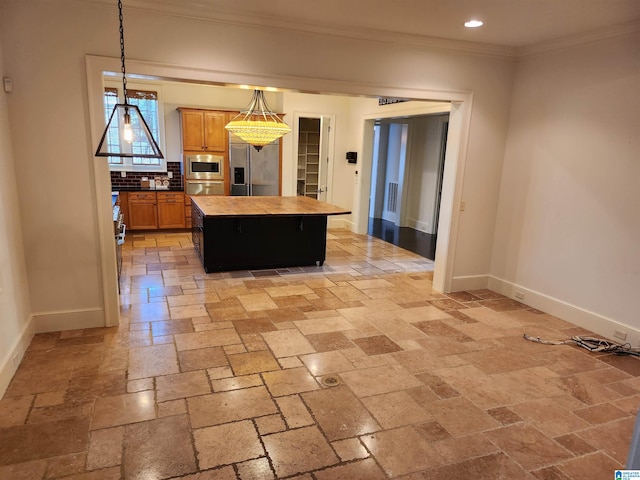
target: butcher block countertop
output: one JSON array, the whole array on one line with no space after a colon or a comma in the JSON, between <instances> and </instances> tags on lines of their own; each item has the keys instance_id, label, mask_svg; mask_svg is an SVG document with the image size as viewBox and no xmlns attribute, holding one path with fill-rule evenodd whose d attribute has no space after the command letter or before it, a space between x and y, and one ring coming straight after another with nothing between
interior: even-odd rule
<instances>
[{"instance_id":1,"label":"butcher block countertop","mask_svg":"<svg viewBox=\"0 0 640 480\"><path fill-rule=\"evenodd\" d=\"M350 214L349 210L303 196L292 196L288 197L274 196L192 196L192 202L201 210L205 217L267 216L333 215Z\"/></svg>"}]
</instances>

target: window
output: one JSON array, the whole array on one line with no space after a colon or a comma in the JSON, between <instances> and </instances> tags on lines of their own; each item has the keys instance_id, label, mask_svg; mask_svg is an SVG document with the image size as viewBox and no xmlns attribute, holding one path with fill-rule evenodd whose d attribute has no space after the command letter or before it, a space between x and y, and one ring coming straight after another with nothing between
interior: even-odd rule
<instances>
[{"instance_id":1,"label":"window","mask_svg":"<svg viewBox=\"0 0 640 480\"><path fill-rule=\"evenodd\" d=\"M161 151L165 151L164 146L162 116L162 105L160 101L160 88L154 85L136 86L132 85L127 87L127 100L129 104L137 106L145 120L154 138L160 147ZM135 157L130 158L114 157L108 157L109 165L111 170L131 171L166 171L166 159ZM122 88L109 85L105 87L104 98L105 122L108 122L114 107L122 96ZM110 147L119 145L120 139L117 125L111 125L106 140ZM132 153L146 154L151 153L146 145L134 141L130 146ZM134 122L133 126L134 136L138 127Z\"/></svg>"}]
</instances>

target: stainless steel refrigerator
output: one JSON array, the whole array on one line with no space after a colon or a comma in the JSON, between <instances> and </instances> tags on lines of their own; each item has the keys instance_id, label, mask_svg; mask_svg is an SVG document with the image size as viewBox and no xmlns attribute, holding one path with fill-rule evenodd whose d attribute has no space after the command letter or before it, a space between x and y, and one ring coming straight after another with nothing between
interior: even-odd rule
<instances>
[{"instance_id":1,"label":"stainless steel refrigerator","mask_svg":"<svg viewBox=\"0 0 640 480\"><path fill-rule=\"evenodd\" d=\"M231 189L231 195L240 196L278 196L280 188L280 139L266 146L259 151L230 132L229 137L229 158Z\"/></svg>"}]
</instances>

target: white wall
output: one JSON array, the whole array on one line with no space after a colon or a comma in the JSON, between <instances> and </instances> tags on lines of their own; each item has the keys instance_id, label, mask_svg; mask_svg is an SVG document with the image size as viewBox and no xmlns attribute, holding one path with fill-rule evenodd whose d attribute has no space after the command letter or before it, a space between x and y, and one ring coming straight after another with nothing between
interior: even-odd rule
<instances>
[{"instance_id":1,"label":"white wall","mask_svg":"<svg viewBox=\"0 0 640 480\"><path fill-rule=\"evenodd\" d=\"M526 301L563 316L611 337L615 328L640 331L640 133L640 32L631 35L526 58L517 67L492 261L493 285L512 295L519 289L524 293Z\"/></svg>"},{"instance_id":2,"label":"white wall","mask_svg":"<svg viewBox=\"0 0 640 480\"><path fill-rule=\"evenodd\" d=\"M27 275L24 258L23 241L19 212L16 177L14 167L14 156L10 136L10 130L7 106L7 98L12 94L1 92L0 97L0 397L2 396L12 377L18 364L32 337L29 297L27 282ZM3 65L2 53L0 49L0 65Z\"/></svg>"},{"instance_id":3,"label":"white wall","mask_svg":"<svg viewBox=\"0 0 640 480\"><path fill-rule=\"evenodd\" d=\"M294 124L295 114L302 116L311 114L334 116L335 120L331 127L333 131L333 145L329 145L330 153L333 157L333 169L328 174L329 190L327 194L327 202L349 209L352 209L352 187L344 188L341 178L345 175L345 155L349 141L349 128L350 102L349 97L337 95L318 95L289 92L283 92L282 97L282 103L285 121L292 127L293 134L283 137L283 175L282 179L283 187L282 194L286 196L296 196L297 153L297 128ZM350 214L330 218L331 223L351 224Z\"/></svg>"},{"instance_id":4,"label":"white wall","mask_svg":"<svg viewBox=\"0 0 640 480\"><path fill-rule=\"evenodd\" d=\"M369 213L369 218L381 218L384 198L384 177L382 172L386 170L386 153L388 142L388 129L378 125L374 127L372 158L372 165Z\"/></svg>"},{"instance_id":5,"label":"white wall","mask_svg":"<svg viewBox=\"0 0 640 480\"><path fill-rule=\"evenodd\" d=\"M116 5L68 0L8 0L2 3L0 33L5 52L5 74L13 77L14 91L8 100L29 287L32 309L38 325L90 326L104 323L104 297L96 215L106 189L94 185L94 164L86 81L85 54L118 57ZM239 84L273 78L280 87L343 93L402 96L408 92L419 99L421 92L474 92L466 166L463 193L468 206L456 229L460 232L454 253L454 275L486 277L489 268L513 69L509 59L439 50L430 48L322 35L306 32L213 23L125 8L127 58L217 72ZM338 160L342 154L337 147L333 202L344 206L353 195L355 171L361 167ZM357 116L358 124L348 124L350 135L344 150L361 151L362 119Z\"/></svg>"},{"instance_id":6,"label":"white wall","mask_svg":"<svg viewBox=\"0 0 640 480\"><path fill-rule=\"evenodd\" d=\"M409 171L409 178L406 221L408 226L430 234L434 234L437 226L433 223L436 208L437 190L439 179L439 172L442 126L441 116L428 116L412 119L410 124L411 132Z\"/></svg>"},{"instance_id":7,"label":"white wall","mask_svg":"<svg viewBox=\"0 0 640 480\"><path fill-rule=\"evenodd\" d=\"M490 254L493 243L493 233L504 151L504 142L508 116L504 114L507 109L511 88L511 65L489 58L480 59L466 56L462 58L452 54L449 62L436 54L425 78L442 81L449 85L471 82L472 99L469 135L465 142L453 145L448 143L447 156L453 158L460 156L464 161L457 165L448 160L445 168L458 168L456 181L460 187L459 197L450 192L454 200L453 209L459 208L459 199L467 204L464 213L442 209L440 219L441 225L447 214L451 217L456 238L450 242L441 230L438 242L442 239L443 247L437 246L439 252L453 244L446 268L451 269L452 279L449 290L485 288L489 279ZM360 173L353 178L357 196L361 184L368 184L371 166L362 151L367 139L372 142L373 135L367 136L363 119L388 118L446 112L450 112L450 121L449 141L459 135L465 121L459 102L453 105L443 103L444 97L438 97L432 108L425 109L425 102L410 102L379 106L375 99L353 98L352 102L350 127L353 131L349 138L366 140L353 148L358 152L359 163L352 167ZM354 212L363 204L366 212L368 199L361 195L354 203ZM440 268L436 258L436 269Z\"/></svg>"}]
</instances>

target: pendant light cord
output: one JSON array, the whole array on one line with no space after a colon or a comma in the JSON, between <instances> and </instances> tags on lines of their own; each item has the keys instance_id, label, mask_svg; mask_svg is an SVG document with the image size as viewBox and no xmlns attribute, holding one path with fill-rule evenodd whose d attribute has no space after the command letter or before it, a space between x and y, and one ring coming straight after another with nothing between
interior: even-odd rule
<instances>
[{"instance_id":1,"label":"pendant light cord","mask_svg":"<svg viewBox=\"0 0 640 480\"><path fill-rule=\"evenodd\" d=\"M124 38L124 34L122 5L122 1L118 0L119 20L120 47L121 51L121 69L123 77L123 86L124 104L128 105L127 94L125 59Z\"/></svg>"},{"instance_id":2,"label":"pendant light cord","mask_svg":"<svg viewBox=\"0 0 640 480\"><path fill-rule=\"evenodd\" d=\"M100 157L143 158L152 158L163 159L164 157L151 131L137 105L128 103L128 97L125 58L123 12L122 0L118 0L120 49L121 53L121 67L124 102L120 104L119 99L114 106L98 146L95 156ZM114 145L110 145L107 137L111 135L113 127L118 133L119 141ZM123 148L123 143L133 144L135 141L138 152L134 152L132 147ZM137 145L141 146L138 150Z\"/></svg>"}]
</instances>

